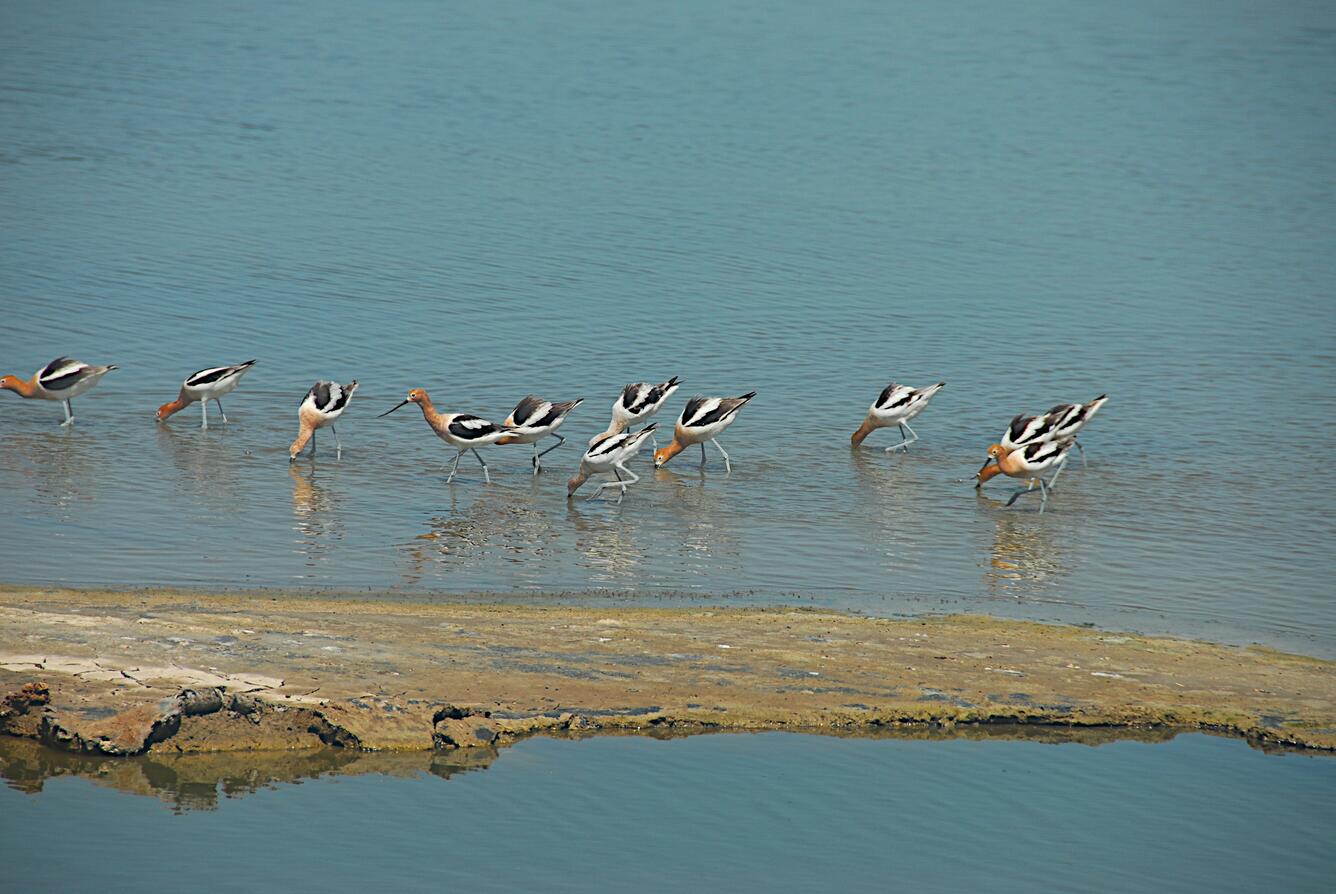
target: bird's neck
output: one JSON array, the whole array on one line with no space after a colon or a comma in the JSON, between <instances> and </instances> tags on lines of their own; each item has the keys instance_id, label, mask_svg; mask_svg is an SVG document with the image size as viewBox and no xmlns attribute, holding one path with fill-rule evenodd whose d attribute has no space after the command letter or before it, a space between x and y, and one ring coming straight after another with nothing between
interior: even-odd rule
<instances>
[{"instance_id":1,"label":"bird's neck","mask_svg":"<svg viewBox=\"0 0 1336 894\"><path fill-rule=\"evenodd\" d=\"M37 396L37 387L36 378L35 374L32 378L25 380L15 376L7 377L5 383L2 387L6 390L11 390L25 398L32 398Z\"/></svg>"},{"instance_id":2,"label":"bird's neck","mask_svg":"<svg viewBox=\"0 0 1336 894\"><path fill-rule=\"evenodd\" d=\"M175 413L180 411L193 402L186 394L184 387L176 399L162 406L159 411L160 415L159 419L165 419Z\"/></svg>"}]
</instances>

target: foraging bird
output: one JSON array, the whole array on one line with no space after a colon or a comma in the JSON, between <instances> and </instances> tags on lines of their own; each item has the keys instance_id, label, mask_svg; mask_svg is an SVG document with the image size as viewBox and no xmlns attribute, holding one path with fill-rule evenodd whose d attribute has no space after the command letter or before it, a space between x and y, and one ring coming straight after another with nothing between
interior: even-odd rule
<instances>
[{"instance_id":1,"label":"foraging bird","mask_svg":"<svg viewBox=\"0 0 1336 894\"><path fill-rule=\"evenodd\" d=\"M1107 395L1101 395L1086 404L1072 403L1056 405L1046 413L1035 417L1015 416L999 444L1005 449L1011 450L1037 443L1049 443L1070 439L1074 441L1077 434L1107 400ZM1080 444L1076 443L1076 447L1085 465L1084 451Z\"/></svg>"},{"instance_id":2,"label":"foraging bird","mask_svg":"<svg viewBox=\"0 0 1336 894\"><path fill-rule=\"evenodd\" d=\"M940 382L932 386L920 389L894 383L888 385L871 406L863 423L851 436L851 445L857 446L876 429L894 425L899 428L902 438L900 443L884 448L888 454L901 447L907 452L908 445L918 440L918 436L907 423L924 410L931 399L946 383Z\"/></svg>"},{"instance_id":3,"label":"foraging bird","mask_svg":"<svg viewBox=\"0 0 1336 894\"><path fill-rule=\"evenodd\" d=\"M499 438L497 445L534 443L534 455L532 461L535 475L541 471L541 457L563 444L566 440L556 432L571 411L581 403L583 399L555 403L534 395L529 395L521 400L503 424L515 427L516 433ZM558 442L539 453L537 445L538 440L550 435Z\"/></svg>"},{"instance_id":4,"label":"foraging bird","mask_svg":"<svg viewBox=\"0 0 1336 894\"><path fill-rule=\"evenodd\" d=\"M612 487L620 487L618 501L622 501L628 486L638 481L639 477L626 468L624 463L638 453L647 438L651 437L658 423L653 423L637 432L605 433L597 437L583 456L577 474L568 481L568 500L592 474L611 472L617 480L602 482L588 499L592 500L600 496L603 490ZM623 479L620 473L624 473L628 479Z\"/></svg>"},{"instance_id":5,"label":"foraging bird","mask_svg":"<svg viewBox=\"0 0 1336 894\"><path fill-rule=\"evenodd\" d=\"M63 403L66 418L61 426L68 426L74 423L71 400L85 393L96 385L105 374L119 367L113 365L97 366L60 356L25 380L9 374L0 379L0 390L12 390L24 399L57 400Z\"/></svg>"},{"instance_id":6,"label":"foraging bird","mask_svg":"<svg viewBox=\"0 0 1336 894\"><path fill-rule=\"evenodd\" d=\"M356 379L344 386L332 381L322 380L315 383L307 393L299 408L299 433L289 450L290 461L294 460L310 440L311 444L311 455L315 453L314 433L319 428L330 427L336 442L336 456L341 456L341 446L334 423L344 412L358 386Z\"/></svg>"},{"instance_id":7,"label":"foraging bird","mask_svg":"<svg viewBox=\"0 0 1336 894\"><path fill-rule=\"evenodd\" d=\"M456 474L460 459L467 452L472 452L483 468L486 481L490 483L489 468L475 448L499 442L502 438L516 434L519 430L516 426L491 422L472 415L465 414L441 413L436 410L425 390L415 388L408 392L406 399L377 418L384 417L411 402L419 406L426 421L439 437L458 451L446 483L450 484Z\"/></svg>"},{"instance_id":8,"label":"foraging bird","mask_svg":"<svg viewBox=\"0 0 1336 894\"><path fill-rule=\"evenodd\" d=\"M1035 481L1039 483L1042 496L1040 514L1044 509L1056 474L1047 483L1042 476L1043 472L1056 467L1060 472L1074 443L1074 438L1059 441L1037 442L1024 447L1009 449L1000 444L992 444L988 449L988 460L977 474L976 488L1000 473L1016 479L1030 479L1029 487L1014 493L1006 505L1010 506L1021 496L1032 491Z\"/></svg>"},{"instance_id":9,"label":"foraging bird","mask_svg":"<svg viewBox=\"0 0 1336 894\"><path fill-rule=\"evenodd\" d=\"M1046 413L1032 417L1016 415L1000 441L1000 446L1007 451L1038 444L1047 444L1070 440L1081 455L1083 468L1086 464L1084 449L1076 439L1076 435L1108 399L1106 395L1101 395L1086 404L1072 403L1056 405ZM1054 487L1064 468L1065 463L1048 482L1050 490ZM984 467L991 461L986 457Z\"/></svg>"},{"instance_id":10,"label":"foraging bird","mask_svg":"<svg viewBox=\"0 0 1336 894\"><path fill-rule=\"evenodd\" d=\"M613 405L610 424L605 434L613 434L624 431L632 425L652 417L676 390L680 383L676 375L666 382L655 384L641 382L626 385ZM657 448L655 436L651 433L650 438ZM590 441L591 445L603 435L599 435Z\"/></svg>"},{"instance_id":11,"label":"foraging bird","mask_svg":"<svg viewBox=\"0 0 1336 894\"><path fill-rule=\"evenodd\" d=\"M690 399L675 426L673 441L666 447L656 450L654 460L656 468L660 468L689 445L700 444L703 467L706 459L705 442L713 442L725 461L726 470L731 473L731 465L729 457L717 440L717 436L735 420L739 411L757 392L753 391L741 396L733 398L703 397L697 396Z\"/></svg>"},{"instance_id":12,"label":"foraging bird","mask_svg":"<svg viewBox=\"0 0 1336 894\"><path fill-rule=\"evenodd\" d=\"M193 402L200 401L202 409L202 429L208 429L207 404L210 399L217 403L224 424L228 421L220 401L220 397L233 391L237 386L241 378L257 361L253 359L238 365L203 369L189 376L183 383L178 398L161 406L157 411L156 418L160 421L164 421Z\"/></svg>"}]
</instances>

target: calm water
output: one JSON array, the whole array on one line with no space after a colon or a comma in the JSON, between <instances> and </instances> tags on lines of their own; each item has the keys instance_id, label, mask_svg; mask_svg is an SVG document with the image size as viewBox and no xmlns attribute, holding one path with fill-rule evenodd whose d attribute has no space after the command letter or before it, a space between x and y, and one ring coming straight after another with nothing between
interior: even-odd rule
<instances>
[{"instance_id":1,"label":"calm water","mask_svg":"<svg viewBox=\"0 0 1336 894\"><path fill-rule=\"evenodd\" d=\"M277 4L6 4L0 11L0 366L26 374L60 353L123 367L77 404L78 429L59 431L60 407L0 396L0 534L6 582L322 588L422 593L666 593L820 603L881 613L968 610L1251 641L1336 656L1336 603L1329 597L1335 524L1322 470L1336 436L1336 213L1336 10L1328 3L777 4L754 3ZM691 393L761 393L725 437L735 472L701 474L688 454L639 484L621 507L565 502L563 483L624 382L676 374L686 382L664 425ZM1084 437L1091 468L1070 470L1044 517L1033 502L1008 511L963 483L1012 415L1104 392L1113 398ZM409 411L377 420L410 386L426 387L441 407L502 417L524 393L586 398L540 480L528 475L527 447L489 450L495 483L484 487L473 466L450 488L438 470L448 452ZM889 379L950 384L915 425L923 439L908 457L849 451L846 437ZM363 383L340 429L346 452L287 466L297 402L317 376ZM195 368L256 357L261 363L226 402L233 424L203 434L189 411L162 428L150 416Z\"/></svg>"},{"instance_id":2,"label":"calm water","mask_svg":"<svg viewBox=\"0 0 1336 894\"><path fill-rule=\"evenodd\" d=\"M371 890L724 891L903 890L1074 891L1327 891L1336 868L1336 761L1320 757L1263 755L1240 742L1192 735L1164 744L1121 742L1097 748L1000 741L837 740L789 734L696 737L672 741L608 738L585 741L530 740L507 750L484 772L455 773L438 767L383 766L381 775L341 776L334 767L307 784L256 791L254 778L184 778L169 764L146 772L140 787L170 802L123 794L115 770L88 779L29 776L0 789L0 849L13 890L170 890L201 882L211 891Z\"/></svg>"}]
</instances>

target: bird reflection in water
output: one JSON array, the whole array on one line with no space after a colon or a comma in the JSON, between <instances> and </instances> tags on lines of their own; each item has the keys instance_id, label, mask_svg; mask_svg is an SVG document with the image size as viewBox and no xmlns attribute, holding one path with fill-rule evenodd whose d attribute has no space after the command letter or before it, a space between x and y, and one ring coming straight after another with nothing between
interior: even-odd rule
<instances>
[{"instance_id":1,"label":"bird reflection in water","mask_svg":"<svg viewBox=\"0 0 1336 894\"><path fill-rule=\"evenodd\" d=\"M899 462L888 462L884 450L855 450L850 451L857 481L856 499L851 508L866 514L866 523L857 527L869 536L870 546L879 553L881 566L887 572L903 572L912 565L917 565L922 554L922 541L917 535L923 532L924 524L918 521L915 501L919 495L916 485L920 482L918 466Z\"/></svg>"},{"instance_id":2,"label":"bird reflection in water","mask_svg":"<svg viewBox=\"0 0 1336 894\"><path fill-rule=\"evenodd\" d=\"M318 483L317 467L311 466L304 472L296 465L289 465L288 471L293 483L293 502L294 530L298 535L296 542L305 558L307 566L315 566L327 560L336 544L346 536L346 527L342 513L339 509L340 500L337 494Z\"/></svg>"},{"instance_id":3,"label":"bird reflection in water","mask_svg":"<svg viewBox=\"0 0 1336 894\"><path fill-rule=\"evenodd\" d=\"M180 432L170 425L158 424L156 428L159 445L178 471L172 480L176 487L192 498L203 500L212 507L223 505L228 509L241 510L245 508L240 471L244 453L239 456L237 446L226 429L217 427L204 433L192 428Z\"/></svg>"},{"instance_id":4,"label":"bird reflection in water","mask_svg":"<svg viewBox=\"0 0 1336 894\"><path fill-rule=\"evenodd\" d=\"M994 499L977 490L976 496L979 506L990 514L995 525L988 565L984 573L990 595L1015 600L1045 599L1045 592L1058 585L1071 571L1065 549L1074 533L1069 524L1058 526L1050 523L1047 517L1031 512L1016 512L1005 508L1005 501Z\"/></svg>"},{"instance_id":5,"label":"bird reflection in water","mask_svg":"<svg viewBox=\"0 0 1336 894\"><path fill-rule=\"evenodd\" d=\"M641 546L639 536L643 507L628 509L625 505L611 504L585 506L582 501L569 501L567 507L567 517L575 532L575 546L580 556L579 563L591 570L593 583L599 584L615 584L633 586L638 583L635 573L645 559L645 549Z\"/></svg>"},{"instance_id":6,"label":"bird reflection in water","mask_svg":"<svg viewBox=\"0 0 1336 894\"><path fill-rule=\"evenodd\" d=\"M431 573L445 573L453 569L479 567L496 558L513 565L507 571L508 583L549 581L551 569L543 567L550 562L561 534L555 529L547 513L533 504L524 490L490 491L483 495L466 495L462 505L459 494L450 492L450 512L426 520L427 529L404 547L406 562L402 570L405 585L417 585Z\"/></svg>"},{"instance_id":7,"label":"bird reflection in water","mask_svg":"<svg viewBox=\"0 0 1336 894\"><path fill-rule=\"evenodd\" d=\"M658 547L671 559L677 559L672 569L693 578L708 578L721 573L739 572L741 568L741 551L735 525L737 508L728 497L729 489L740 487L738 477L711 479L704 469L693 469L689 465L678 470L662 467L655 470L654 479L664 493L656 509L666 510L673 519L670 527L677 531L677 550L669 542ZM679 582L684 588L701 586L698 582L689 580Z\"/></svg>"},{"instance_id":8,"label":"bird reflection in water","mask_svg":"<svg viewBox=\"0 0 1336 894\"><path fill-rule=\"evenodd\" d=\"M0 444L7 458L3 472L6 481L13 478L30 485L34 501L59 511L61 521L68 521L79 505L96 499L102 464L105 460L105 449L99 448L97 436L87 431L74 432L63 428L59 431L8 435Z\"/></svg>"}]
</instances>

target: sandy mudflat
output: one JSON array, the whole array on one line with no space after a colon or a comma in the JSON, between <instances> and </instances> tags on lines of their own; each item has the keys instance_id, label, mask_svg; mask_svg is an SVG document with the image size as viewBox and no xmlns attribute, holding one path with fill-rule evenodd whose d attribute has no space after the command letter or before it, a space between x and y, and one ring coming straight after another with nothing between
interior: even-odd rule
<instances>
[{"instance_id":1,"label":"sandy mudflat","mask_svg":"<svg viewBox=\"0 0 1336 894\"><path fill-rule=\"evenodd\" d=\"M167 592L109 592L7 588L0 595L0 730L80 753L123 754L313 748L329 744L362 751L491 748L532 732L784 729L857 733L920 725L1017 724L1219 730L1262 742L1336 750L1336 663L1269 650L970 616L895 620L810 610L464 605Z\"/></svg>"}]
</instances>

